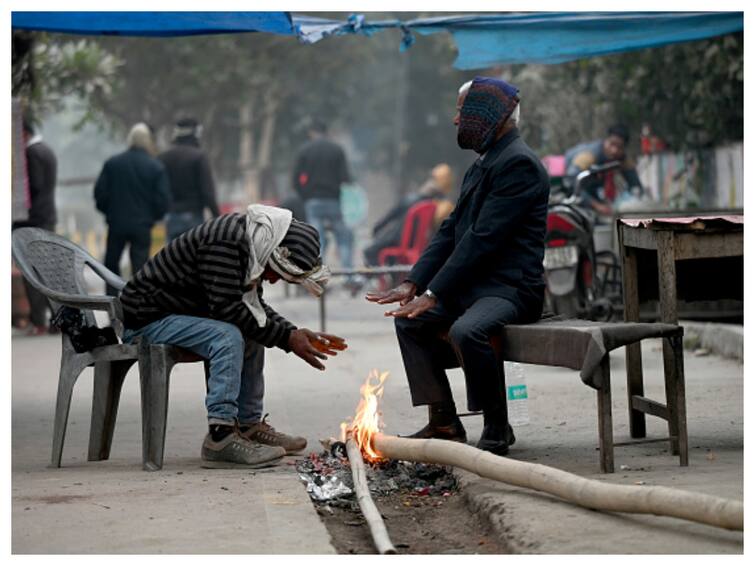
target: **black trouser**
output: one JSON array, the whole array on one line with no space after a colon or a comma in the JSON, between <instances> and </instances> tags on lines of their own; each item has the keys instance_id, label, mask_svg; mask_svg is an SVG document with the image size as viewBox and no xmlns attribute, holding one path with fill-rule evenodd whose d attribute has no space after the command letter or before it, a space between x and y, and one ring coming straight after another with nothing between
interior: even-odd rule
<instances>
[{"instance_id":1,"label":"black trouser","mask_svg":"<svg viewBox=\"0 0 755 566\"><path fill-rule=\"evenodd\" d=\"M151 243L151 229L144 227L136 227L130 230L125 231L109 229L107 239L106 253L104 262L106 267L116 274L120 275L120 260L127 243L129 246L129 253L132 271L132 277L145 264L149 257L149 251ZM107 288L107 294L113 296L117 296L118 290L108 285Z\"/></svg>"},{"instance_id":2,"label":"black trouser","mask_svg":"<svg viewBox=\"0 0 755 566\"><path fill-rule=\"evenodd\" d=\"M468 410L473 411L492 409L503 412L502 417L507 417L505 379L503 365L491 347L490 338L499 333L504 325L518 322L525 318L524 307L510 300L498 297L485 297L478 300L459 316L455 316L439 305L414 319L400 318L395 319L396 331L409 383L413 406L445 402L453 400L445 369L462 366L466 383ZM450 342L440 337L447 331Z\"/></svg>"},{"instance_id":3,"label":"black trouser","mask_svg":"<svg viewBox=\"0 0 755 566\"><path fill-rule=\"evenodd\" d=\"M47 311L51 309L48 299L40 292L35 289L24 276L23 281L30 309L30 322L33 326L40 327L47 326L48 322L47 317ZM54 232L55 228L54 224L36 226L22 221L13 223L12 229L24 227L38 227L49 231Z\"/></svg>"}]
</instances>

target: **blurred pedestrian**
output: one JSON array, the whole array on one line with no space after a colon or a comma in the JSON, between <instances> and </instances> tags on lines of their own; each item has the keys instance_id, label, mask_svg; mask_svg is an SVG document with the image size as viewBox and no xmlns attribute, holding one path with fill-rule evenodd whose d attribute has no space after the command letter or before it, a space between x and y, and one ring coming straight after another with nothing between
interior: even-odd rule
<instances>
[{"instance_id":1,"label":"blurred pedestrian","mask_svg":"<svg viewBox=\"0 0 755 566\"><path fill-rule=\"evenodd\" d=\"M629 130L624 124L616 124L608 128L605 138L580 144L570 149L565 153L566 179L567 184L573 185L578 174L594 165L602 165L617 160L621 165L619 169L607 171L596 176L584 189L581 199L584 205L605 216L613 215L613 203L625 193L638 197L642 195L642 186L634 164L626 154L626 145L629 141Z\"/></svg>"},{"instance_id":2,"label":"blurred pedestrian","mask_svg":"<svg viewBox=\"0 0 755 566\"><path fill-rule=\"evenodd\" d=\"M26 148L25 150L27 177L30 200L30 207L27 220L17 221L12 224L12 229L23 227L37 227L54 232L57 220L55 198L55 191L57 172L57 160L53 151L43 140L41 135L35 131L31 118L28 114L23 117L23 131ZM30 308L31 335L40 335L48 332L48 321L47 317L49 306L47 299L24 279L24 284Z\"/></svg>"},{"instance_id":3,"label":"blurred pedestrian","mask_svg":"<svg viewBox=\"0 0 755 566\"><path fill-rule=\"evenodd\" d=\"M343 220L340 204L340 195L341 185L351 180L344 152L339 145L327 137L327 125L322 121L315 118L308 132L310 140L299 150L293 174L293 188L303 201L308 222L317 228L321 242L322 256L326 257L328 243L327 238L327 231L332 231L335 235L341 266L347 269L353 267L353 233Z\"/></svg>"},{"instance_id":4,"label":"blurred pedestrian","mask_svg":"<svg viewBox=\"0 0 755 566\"><path fill-rule=\"evenodd\" d=\"M129 248L132 276L147 262L151 243L151 230L154 224L163 218L169 207L171 198L167 173L162 163L154 157L156 152L151 130L145 123L139 123L133 126L127 137L128 150L107 159L95 184L94 193L97 208L105 215L108 231L105 264L108 269L120 275L120 259L127 243ZM106 293L117 296L117 290L109 286Z\"/></svg>"},{"instance_id":5,"label":"blurred pedestrian","mask_svg":"<svg viewBox=\"0 0 755 566\"><path fill-rule=\"evenodd\" d=\"M433 223L433 232L438 228L444 219L450 215L455 204L448 198L453 190L453 173L449 165L440 163L433 168L429 177L417 192L410 193L401 199L399 203L394 207L376 223L373 229L373 241L364 251L365 263L369 266L374 266L378 264L378 256L381 250L387 247L397 246L400 242L407 214L410 208L416 204L426 201L432 201L436 203L436 210Z\"/></svg>"},{"instance_id":6,"label":"blurred pedestrian","mask_svg":"<svg viewBox=\"0 0 755 566\"><path fill-rule=\"evenodd\" d=\"M204 222L204 210L209 209L212 218L220 215L216 199L215 187L209 159L206 154L200 147L200 140L202 127L196 119L188 117L177 120L173 132L172 147L158 156L167 170L172 200L172 204L166 220L167 241L171 241L182 233Z\"/></svg>"}]
</instances>

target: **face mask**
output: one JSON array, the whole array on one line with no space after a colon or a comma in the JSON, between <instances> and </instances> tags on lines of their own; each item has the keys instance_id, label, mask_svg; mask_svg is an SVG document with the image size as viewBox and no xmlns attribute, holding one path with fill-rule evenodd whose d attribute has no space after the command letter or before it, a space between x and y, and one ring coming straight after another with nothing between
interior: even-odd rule
<instances>
[{"instance_id":1,"label":"face mask","mask_svg":"<svg viewBox=\"0 0 755 566\"><path fill-rule=\"evenodd\" d=\"M485 153L490 146L496 141L496 135L502 125L512 113L519 101L517 88L501 80L484 77L477 77L473 82L466 96L460 112L457 136L457 143L463 149L471 149L480 154Z\"/></svg>"}]
</instances>

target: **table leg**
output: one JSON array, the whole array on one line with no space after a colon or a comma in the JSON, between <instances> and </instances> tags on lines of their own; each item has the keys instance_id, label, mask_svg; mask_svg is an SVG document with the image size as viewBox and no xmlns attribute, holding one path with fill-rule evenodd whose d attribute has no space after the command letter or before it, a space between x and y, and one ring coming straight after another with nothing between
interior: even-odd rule
<instances>
[{"instance_id":1,"label":"table leg","mask_svg":"<svg viewBox=\"0 0 755 566\"><path fill-rule=\"evenodd\" d=\"M674 246L674 233L669 231L659 231L656 236L657 240L659 284L659 298L661 321L665 323L678 324L677 309L676 276ZM667 405L669 412L668 428L670 436L672 437L671 448L673 454L679 454L677 397L678 378L676 368L675 352L670 340L666 339L663 343L663 355Z\"/></svg>"},{"instance_id":2,"label":"table leg","mask_svg":"<svg viewBox=\"0 0 755 566\"><path fill-rule=\"evenodd\" d=\"M637 343L626 345L627 396L628 400L630 434L632 438L646 438L646 421L644 413L633 409L632 396L644 396L644 390L641 345L638 341ZM628 248L623 245L622 231L624 227L619 227L620 248L622 252L622 266L624 301L624 321L629 322L639 322L639 297L637 259L636 250L632 248Z\"/></svg>"}]
</instances>

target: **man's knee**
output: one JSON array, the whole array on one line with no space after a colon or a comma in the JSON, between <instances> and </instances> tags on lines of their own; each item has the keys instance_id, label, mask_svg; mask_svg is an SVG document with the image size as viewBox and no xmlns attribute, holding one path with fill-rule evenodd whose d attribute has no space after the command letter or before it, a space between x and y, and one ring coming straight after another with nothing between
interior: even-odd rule
<instances>
[{"instance_id":1,"label":"man's knee","mask_svg":"<svg viewBox=\"0 0 755 566\"><path fill-rule=\"evenodd\" d=\"M405 318L401 317L396 317L394 320L395 329L398 336L399 335L414 332L422 326L421 322L414 319Z\"/></svg>"},{"instance_id":2,"label":"man's knee","mask_svg":"<svg viewBox=\"0 0 755 566\"><path fill-rule=\"evenodd\" d=\"M233 324L218 322L214 326L214 331L211 336L211 340L213 343L212 349L218 351L233 352L243 356L245 349L245 340L239 328Z\"/></svg>"},{"instance_id":3,"label":"man's knee","mask_svg":"<svg viewBox=\"0 0 755 566\"><path fill-rule=\"evenodd\" d=\"M486 343L488 338L484 330L479 326L460 319L453 323L448 334L451 341L456 347L463 348L473 344Z\"/></svg>"}]
</instances>

